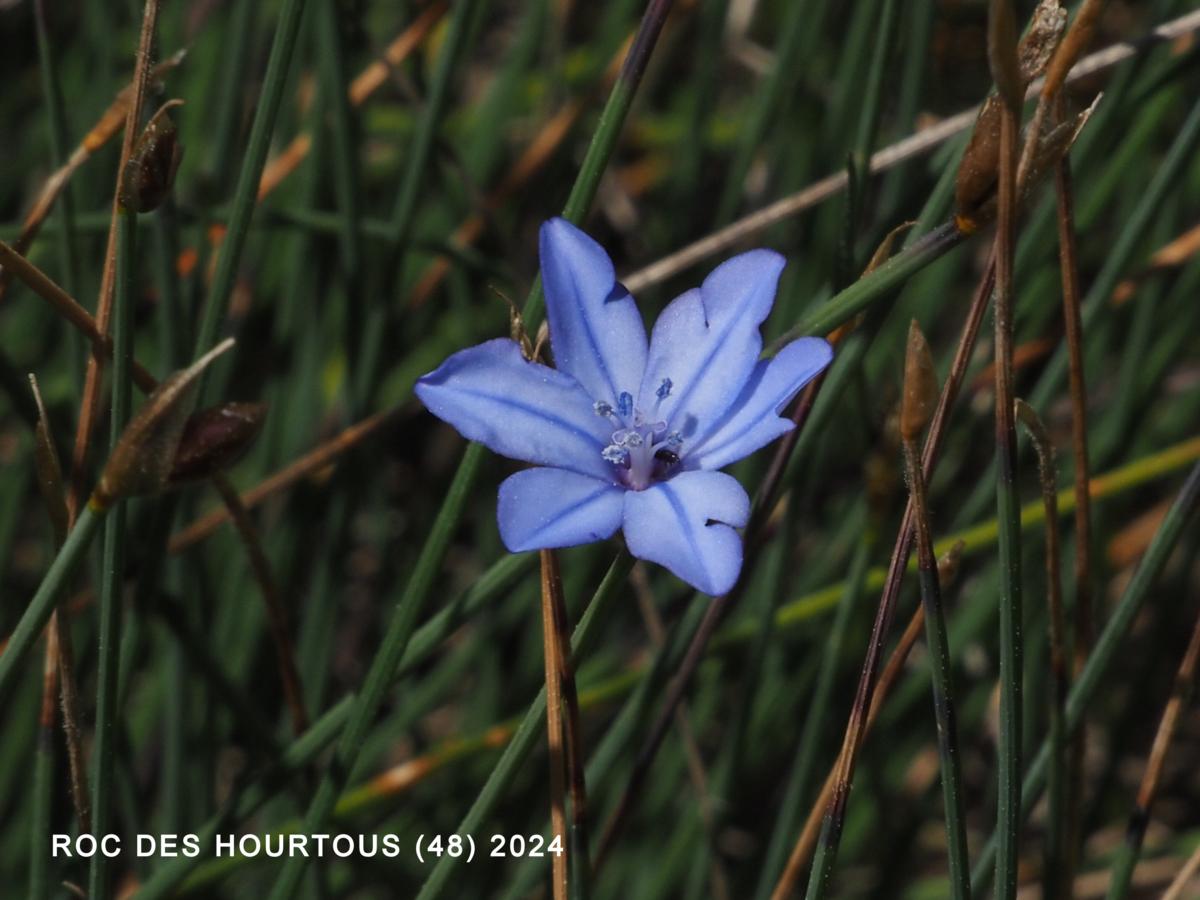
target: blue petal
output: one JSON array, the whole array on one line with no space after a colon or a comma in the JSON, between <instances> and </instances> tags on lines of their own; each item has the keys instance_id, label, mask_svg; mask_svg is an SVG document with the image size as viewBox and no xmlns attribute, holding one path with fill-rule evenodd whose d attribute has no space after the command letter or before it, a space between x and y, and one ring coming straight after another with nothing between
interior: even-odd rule
<instances>
[{"instance_id":1,"label":"blue petal","mask_svg":"<svg viewBox=\"0 0 1200 900\"><path fill-rule=\"evenodd\" d=\"M572 375L594 399L607 402L615 407L622 391L635 396L645 368L647 342L644 324L632 297L616 280L613 266L608 256L598 243L564 219L554 218L543 224L540 234L540 259L554 361L557 368Z\"/></svg>"},{"instance_id":2,"label":"blue petal","mask_svg":"<svg viewBox=\"0 0 1200 900\"><path fill-rule=\"evenodd\" d=\"M604 539L613 535L621 523L624 490L610 483L559 469L535 468L515 473L500 485L497 515L501 538L510 552L566 547Z\"/></svg>"},{"instance_id":3,"label":"blue petal","mask_svg":"<svg viewBox=\"0 0 1200 900\"><path fill-rule=\"evenodd\" d=\"M699 435L685 451L685 464L688 468L719 469L749 454L795 427L791 420L778 415L790 399L806 384L827 366L832 358L832 347L822 338L804 337L789 343L772 359L759 362L745 387L726 415L705 434Z\"/></svg>"},{"instance_id":4,"label":"blue petal","mask_svg":"<svg viewBox=\"0 0 1200 900\"><path fill-rule=\"evenodd\" d=\"M550 465L611 480L612 467L600 455L611 435L612 425L594 412L592 400L577 382L568 375L545 366L525 360L518 345L510 339L497 339L454 353L436 370L418 380L414 391L432 413L455 427L465 437L482 443L501 455L540 465Z\"/></svg>"},{"instance_id":5,"label":"blue petal","mask_svg":"<svg viewBox=\"0 0 1200 900\"><path fill-rule=\"evenodd\" d=\"M763 344L758 328L772 307L778 278L786 262L780 255L768 250L755 250L727 260L710 274L699 289L686 292L671 303L659 317L653 329L646 371L639 393L640 407L649 421L666 420L686 441L728 410L751 375ZM656 393L666 378L672 382L671 392L660 401Z\"/></svg>"},{"instance_id":6,"label":"blue petal","mask_svg":"<svg viewBox=\"0 0 1200 900\"><path fill-rule=\"evenodd\" d=\"M716 596L728 592L736 582L742 563L742 541L734 527L744 526L749 518L750 503L745 491L733 477L720 472L686 471L643 491L625 492L623 530L630 552L636 557L663 565L684 581L705 593Z\"/></svg>"}]
</instances>

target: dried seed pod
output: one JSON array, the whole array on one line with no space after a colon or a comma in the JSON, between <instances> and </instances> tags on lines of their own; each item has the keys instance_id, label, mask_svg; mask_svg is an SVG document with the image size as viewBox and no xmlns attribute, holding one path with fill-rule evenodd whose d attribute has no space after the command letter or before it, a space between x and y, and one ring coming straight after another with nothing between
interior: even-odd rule
<instances>
[{"instance_id":1,"label":"dried seed pod","mask_svg":"<svg viewBox=\"0 0 1200 900\"><path fill-rule=\"evenodd\" d=\"M177 139L177 132L169 113L171 108L182 105L182 100L171 100L164 104L153 116L139 137L125 166L121 180L120 203L124 208L137 212L148 212L157 208L170 192L182 157L182 148Z\"/></svg>"},{"instance_id":2,"label":"dried seed pod","mask_svg":"<svg viewBox=\"0 0 1200 900\"><path fill-rule=\"evenodd\" d=\"M173 467L168 477L168 484L172 486L203 480L227 469L237 462L257 439L266 413L266 405L258 403L229 402L198 411L187 419L177 447Z\"/></svg>"},{"instance_id":3,"label":"dried seed pod","mask_svg":"<svg viewBox=\"0 0 1200 900\"><path fill-rule=\"evenodd\" d=\"M976 211L994 195L998 175L1000 130L1002 102L1000 95L993 93L986 100L978 117L959 169L956 185L956 222L960 230L968 233L974 231L983 221ZM1042 0L1033 14L1030 26L1016 49L1016 78L1012 86L1022 97L1028 84L1045 71L1062 37L1066 24L1066 12L1058 0Z\"/></svg>"},{"instance_id":4,"label":"dried seed pod","mask_svg":"<svg viewBox=\"0 0 1200 900\"><path fill-rule=\"evenodd\" d=\"M1022 188L1022 201L1027 196L1035 185L1068 153L1102 98L1103 94L1099 94L1087 109L1057 125L1047 125L1038 138ZM1025 140L1032 140L1033 136L1027 136Z\"/></svg>"},{"instance_id":5,"label":"dried seed pod","mask_svg":"<svg viewBox=\"0 0 1200 900\"><path fill-rule=\"evenodd\" d=\"M915 443L928 423L935 407L938 393L937 378L928 344L917 322L912 319L908 335L903 392L900 419L900 433L905 443Z\"/></svg>"},{"instance_id":6,"label":"dried seed pod","mask_svg":"<svg viewBox=\"0 0 1200 900\"><path fill-rule=\"evenodd\" d=\"M959 539L939 558L937 564L940 583L944 589L954 581L957 577L962 556L966 546L965 542Z\"/></svg>"},{"instance_id":7,"label":"dried seed pod","mask_svg":"<svg viewBox=\"0 0 1200 900\"><path fill-rule=\"evenodd\" d=\"M1065 31L1068 17L1067 10L1059 0L1042 0L1033 13L1030 24L1017 49L1018 62L1023 88L1045 72L1061 41Z\"/></svg>"},{"instance_id":8,"label":"dried seed pod","mask_svg":"<svg viewBox=\"0 0 1200 900\"><path fill-rule=\"evenodd\" d=\"M198 391L203 373L213 360L233 346L234 340L227 339L187 368L172 374L154 390L123 431L106 464L89 504L100 509L106 508L116 501L127 497L157 493L165 488L175 464L177 448Z\"/></svg>"}]
</instances>

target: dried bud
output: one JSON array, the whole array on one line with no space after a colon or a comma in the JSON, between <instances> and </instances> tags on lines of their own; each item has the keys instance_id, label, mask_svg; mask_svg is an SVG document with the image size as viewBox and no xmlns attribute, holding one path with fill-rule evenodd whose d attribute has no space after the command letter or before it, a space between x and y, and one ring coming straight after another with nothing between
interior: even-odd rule
<instances>
[{"instance_id":1,"label":"dried bud","mask_svg":"<svg viewBox=\"0 0 1200 900\"><path fill-rule=\"evenodd\" d=\"M911 323L908 335L902 405L900 419L900 432L905 443L914 443L926 427L935 407L938 391L937 378L928 344L915 318Z\"/></svg>"},{"instance_id":2,"label":"dried bud","mask_svg":"<svg viewBox=\"0 0 1200 900\"><path fill-rule=\"evenodd\" d=\"M90 503L102 509L125 497L158 493L164 488L174 467L179 442L196 397L203 373L213 360L233 346L233 339L227 339L187 368L171 375L154 390L123 431L106 464Z\"/></svg>"},{"instance_id":3,"label":"dried bud","mask_svg":"<svg viewBox=\"0 0 1200 900\"><path fill-rule=\"evenodd\" d=\"M1028 28L1017 48L1018 63L1023 87L1045 72L1061 40L1067 24L1068 14L1060 0L1042 0L1034 11Z\"/></svg>"},{"instance_id":4,"label":"dried bud","mask_svg":"<svg viewBox=\"0 0 1200 900\"><path fill-rule=\"evenodd\" d=\"M959 169L956 185L956 202L957 222L961 231L974 231L987 217L978 211L983 204L994 197L998 175L1002 98L993 92L986 100L978 117ZM1043 0L1034 12L1030 26L1016 50L1016 89L1022 99L1027 85L1045 70L1059 43L1066 24L1066 12L1057 0Z\"/></svg>"},{"instance_id":5,"label":"dried bud","mask_svg":"<svg viewBox=\"0 0 1200 900\"><path fill-rule=\"evenodd\" d=\"M48 418L36 377L31 373L29 379L38 412L38 420L35 430L35 463L39 490L51 521L57 543L61 545L67 534L69 517L64 494L61 464L53 439Z\"/></svg>"},{"instance_id":6,"label":"dried bud","mask_svg":"<svg viewBox=\"0 0 1200 900\"><path fill-rule=\"evenodd\" d=\"M989 4L987 39L987 51L990 70L1001 100L1016 112L1023 102L1025 85L1021 77L1017 48L1018 42L1013 0L992 0Z\"/></svg>"},{"instance_id":7,"label":"dried bud","mask_svg":"<svg viewBox=\"0 0 1200 900\"><path fill-rule=\"evenodd\" d=\"M968 232L977 228L976 210L988 199L994 195L998 174L1001 115L1001 100L993 93L986 100L981 110L959 167L956 183L956 221L960 230Z\"/></svg>"},{"instance_id":8,"label":"dried bud","mask_svg":"<svg viewBox=\"0 0 1200 900\"><path fill-rule=\"evenodd\" d=\"M1066 156L1094 111L1103 95L1097 96L1091 105L1082 112L1058 125L1046 126L1039 136L1024 181L1021 186L1023 200L1027 197L1035 185ZM1025 140L1033 140L1033 135L1027 135Z\"/></svg>"},{"instance_id":9,"label":"dried bud","mask_svg":"<svg viewBox=\"0 0 1200 900\"><path fill-rule=\"evenodd\" d=\"M943 589L954 581L957 577L962 556L966 546L965 542L959 538L937 561L939 581Z\"/></svg>"},{"instance_id":10,"label":"dried bud","mask_svg":"<svg viewBox=\"0 0 1200 900\"><path fill-rule=\"evenodd\" d=\"M182 155L182 148L177 139L177 132L168 110L182 104L182 100L171 100L162 106L153 116L139 137L125 166L121 182L120 203L124 208L138 212L148 212L158 208L171 190Z\"/></svg>"},{"instance_id":11,"label":"dried bud","mask_svg":"<svg viewBox=\"0 0 1200 900\"><path fill-rule=\"evenodd\" d=\"M196 412L186 422L177 448L173 467L168 477L168 483L173 486L205 479L230 467L237 462L252 445L260 432L266 411L265 404L230 402Z\"/></svg>"}]
</instances>

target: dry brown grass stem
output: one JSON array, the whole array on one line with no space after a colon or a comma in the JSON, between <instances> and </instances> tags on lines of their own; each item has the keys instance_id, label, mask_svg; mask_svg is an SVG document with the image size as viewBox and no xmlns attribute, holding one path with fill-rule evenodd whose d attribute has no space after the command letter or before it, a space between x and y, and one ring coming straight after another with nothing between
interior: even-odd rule
<instances>
[{"instance_id":1,"label":"dry brown grass stem","mask_svg":"<svg viewBox=\"0 0 1200 900\"><path fill-rule=\"evenodd\" d=\"M125 122L132 97L132 83L124 87L70 155L64 164L51 174L42 185L35 200L23 221L21 231L11 246L24 256L38 234L58 198L73 176L93 154L115 136ZM151 79L155 80L180 64L185 54L181 51L154 66L151 72ZM8 268L0 267L0 303L5 298L13 274Z\"/></svg>"},{"instance_id":2,"label":"dry brown grass stem","mask_svg":"<svg viewBox=\"0 0 1200 900\"><path fill-rule=\"evenodd\" d=\"M501 182L482 199L481 209L474 211L456 228L449 241L453 246L467 248L482 235L487 224L488 216L527 184L560 147L582 114L591 107L591 94L609 89L615 80L632 41L632 36L622 44L608 65L602 83L586 95L574 98L565 104L545 123L511 167ZM426 302L451 270L451 259L445 256L439 256L431 262L416 283L410 295L409 304L419 306Z\"/></svg>"},{"instance_id":3,"label":"dry brown grass stem","mask_svg":"<svg viewBox=\"0 0 1200 900\"><path fill-rule=\"evenodd\" d=\"M151 70L150 62L161 0L147 0L145 5L122 143L114 189L110 222L95 321L96 330L102 335L107 335L115 293L115 261L122 178L140 131L140 121ZM73 523L85 490L85 470L95 421L99 414L102 382L101 376L105 354L94 345L88 361L72 459L70 481L67 497L69 521Z\"/></svg>"},{"instance_id":4,"label":"dry brown grass stem","mask_svg":"<svg viewBox=\"0 0 1200 900\"><path fill-rule=\"evenodd\" d=\"M1188 645L1176 673L1172 688L1172 692L1163 712L1151 749L1139 788L1129 827L1127 840L1135 837L1140 845L1162 777L1166 756L1184 711L1190 702L1195 686L1197 670L1200 659L1200 614L1198 614Z\"/></svg>"},{"instance_id":5,"label":"dry brown grass stem","mask_svg":"<svg viewBox=\"0 0 1200 900\"><path fill-rule=\"evenodd\" d=\"M1189 888L1189 884L1200 870L1200 846L1197 846L1159 900L1184 900L1184 892Z\"/></svg>"},{"instance_id":6,"label":"dry brown grass stem","mask_svg":"<svg viewBox=\"0 0 1200 900\"><path fill-rule=\"evenodd\" d=\"M622 283L633 293L663 282L705 259L723 252L746 241L778 223L813 207L844 190L848 182L844 171L824 178L745 217L622 278ZM1064 83L1071 84L1108 70L1146 49L1200 30L1200 9L1158 26L1144 37L1116 44L1085 57L1069 71ZM974 124L980 107L976 105L876 152L871 156L869 170L875 176L930 151ZM1026 99L1040 95L1044 82L1040 79L1033 82L1026 93Z\"/></svg>"},{"instance_id":7,"label":"dry brown grass stem","mask_svg":"<svg viewBox=\"0 0 1200 900\"><path fill-rule=\"evenodd\" d=\"M0 240L0 263L19 278L36 294L47 302L53 309L92 343L95 350L106 359L111 359L113 350L111 337L103 333L90 313L55 282L19 252L15 247ZM157 380L140 364L134 361L132 367L132 378L141 391L150 392L157 384Z\"/></svg>"},{"instance_id":8,"label":"dry brown grass stem","mask_svg":"<svg viewBox=\"0 0 1200 900\"><path fill-rule=\"evenodd\" d=\"M400 407L376 413L346 428L335 436L273 474L240 495L241 504L248 509L255 507L273 495L333 464L339 456L360 444L396 415ZM231 518L230 509L226 507L214 510L200 517L173 535L168 546L168 552L176 554L208 537Z\"/></svg>"},{"instance_id":9,"label":"dry brown grass stem","mask_svg":"<svg viewBox=\"0 0 1200 900\"><path fill-rule=\"evenodd\" d=\"M408 57L441 19L449 6L445 0L437 0L427 6L415 20L388 45L380 59L375 60L353 79L346 92L352 107L362 106L369 97L385 83L392 71ZM266 165L260 178L256 201L261 202L295 171L312 149L312 135L306 132L298 135L274 158Z\"/></svg>"}]
</instances>

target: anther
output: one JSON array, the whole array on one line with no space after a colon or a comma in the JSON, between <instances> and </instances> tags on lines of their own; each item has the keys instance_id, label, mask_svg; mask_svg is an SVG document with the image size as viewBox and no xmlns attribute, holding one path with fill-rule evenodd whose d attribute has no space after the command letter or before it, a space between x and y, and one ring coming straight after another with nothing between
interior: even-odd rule
<instances>
[{"instance_id":1,"label":"anther","mask_svg":"<svg viewBox=\"0 0 1200 900\"><path fill-rule=\"evenodd\" d=\"M608 462L628 468L629 464L628 452L623 447L613 444L606 447L602 450L602 457Z\"/></svg>"},{"instance_id":2,"label":"anther","mask_svg":"<svg viewBox=\"0 0 1200 900\"><path fill-rule=\"evenodd\" d=\"M618 412L623 418L632 415L634 402L632 395L628 392L621 392L618 398Z\"/></svg>"},{"instance_id":3,"label":"anther","mask_svg":"<svg viewBox=\"0 0 1200 900\"><path fill-rule=\"evenodd\" d=\"M670 394L673 385L670 378L664 378L656 391L656 395L660 401L667 398Z\"/></svg>"},{"instance_id":4,"label":"anther","mask_svg":"<svg viewBox=\"0 0 1200 900\"><path fill-rule=\"evenodd\" d=\"M610 417L613 413L613 407L605 401L596 401L593 405L593 409L595 414L602 417Z\"/></svg>"}]
</instances>

